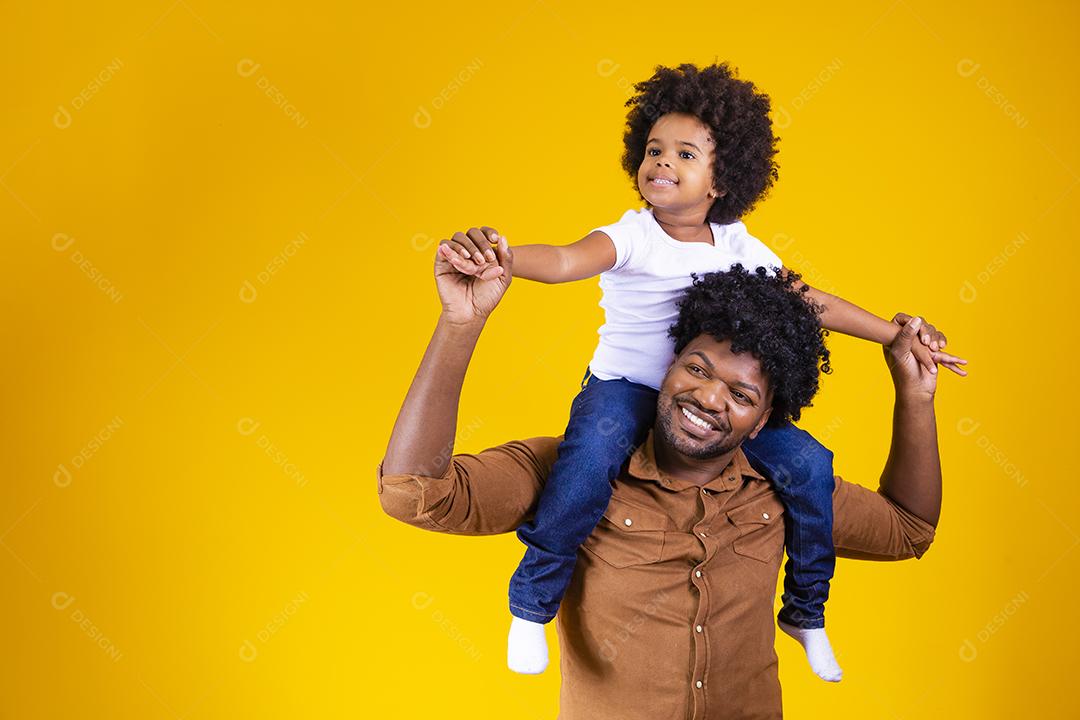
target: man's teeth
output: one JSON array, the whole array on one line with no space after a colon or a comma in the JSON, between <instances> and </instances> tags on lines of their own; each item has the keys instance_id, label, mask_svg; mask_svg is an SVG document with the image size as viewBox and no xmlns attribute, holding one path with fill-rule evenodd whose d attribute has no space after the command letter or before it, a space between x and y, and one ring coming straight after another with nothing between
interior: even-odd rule
<instances>
[{"instance_id":1,"label":"man's teeth","mask_svg":"<svg viewBox=\"0 0 1080 720\"><path fill-rule=\"evenodd\" d=\"M709 423L693 414L685 408L681 408L682 413L694 424L699 427L706 430L712 430L713 426Z\"/></svg>"}]
</instances>

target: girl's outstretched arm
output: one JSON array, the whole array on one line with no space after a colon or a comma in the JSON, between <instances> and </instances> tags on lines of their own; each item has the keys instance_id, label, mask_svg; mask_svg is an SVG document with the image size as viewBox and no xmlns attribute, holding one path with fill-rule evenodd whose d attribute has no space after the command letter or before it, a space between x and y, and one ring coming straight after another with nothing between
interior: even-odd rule
<instances>
[{"instance_id":1,"label":"girl's outstretched arm","mask_svg":"<svg viewBox=\"0 0 1080 720\"><path fill-rule=\"evenodd\" d=\"M609 237L601 231L593 231L583 238L569 245L562 246L545 244L520 245L514 247L514 276L548 284L569 282L593 277L613 267L616 260L615 246ZM484 226L480 228L471 228L467 233L457 232L450 240L444 240L439 244L448 246L454 253L447 256L454 268L465 274L484 278L484 273L495 266L494 256L490 249L497 241L499 234L494 228Z\"/></svg>"},{"instance_id":2,"label":"girl's outstretched arm","mask_svg":"<svg viewBox=\"0 0 1080 720\"><path fill-rule=\"evenodd\" d=\"M898 335L898 326L842 298L807 285L807 296L823 307L821 322L826 329L878 343L888 347ZM913 351L920 363L931 373L936 373L936 365L930 355L943 349L947 338L931 324L924 322L918 337L919 341ZM958 357L941 353L942 365L960 376L968 374L961 366L968 362ZM796 282L796 286L806 285L801 280ZM781 272L790 273L785 267Z\"/></svg>"}]
</instances>

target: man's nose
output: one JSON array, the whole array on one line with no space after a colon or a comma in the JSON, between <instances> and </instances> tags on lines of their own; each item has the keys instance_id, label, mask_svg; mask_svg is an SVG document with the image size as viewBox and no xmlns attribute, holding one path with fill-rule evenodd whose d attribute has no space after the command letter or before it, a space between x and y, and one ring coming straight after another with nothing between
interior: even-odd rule
<instances>
[{"instance_id":1,"label":"man's nose","mask_svg":"<svg viewBox=\"0 0 1080 720\"><path fill-rule=\"evenodd\" d=\"M725 394L718 383L709 383L696 389L692 395L694 399L703 410L715 416L722 417L726 411L727 399Z\"/></svg>"}]
</instances>

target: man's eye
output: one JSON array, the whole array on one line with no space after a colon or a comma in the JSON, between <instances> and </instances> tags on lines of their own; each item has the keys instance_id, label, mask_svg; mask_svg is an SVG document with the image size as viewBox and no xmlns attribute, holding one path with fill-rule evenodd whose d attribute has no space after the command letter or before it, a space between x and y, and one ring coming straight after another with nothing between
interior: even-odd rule
<instances>
[{"instance_id":1,"label":"man's eye","mask_svg":"<svg viewBox=\"0 0 1080 720\"><path fill-rule=\"evenodd\" d=\"M749 402L749 397L737 391L733 391L733 394L736 399L741 402Z\"/></svg>"},{"instance_id":2,"label":"man's eye","mask_svg":"<svg viewBox=\"0 0 1080 720\"><path fill-rule=\"evenodd\" d=\"M690 365L689 369L696 374L704 375L704 371L698 366L694 365Z\"/></svg>"}]
</instances>

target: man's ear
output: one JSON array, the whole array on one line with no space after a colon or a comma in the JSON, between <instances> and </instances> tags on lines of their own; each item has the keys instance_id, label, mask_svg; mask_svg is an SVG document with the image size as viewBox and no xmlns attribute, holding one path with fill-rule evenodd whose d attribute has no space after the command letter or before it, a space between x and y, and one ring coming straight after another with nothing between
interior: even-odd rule
<instances>
[{"instance_id":1,"label":"man's ear","mask_svg":"<svg viewBox=\"0 0 1080 720\"><path fill-rule=\"evenodd\" d=\"M771 405L765 412L753 430L748 437L752 439L756 437L760 431L765 425L771 415L772 409Z\"/></svg>"}]
</instances>

